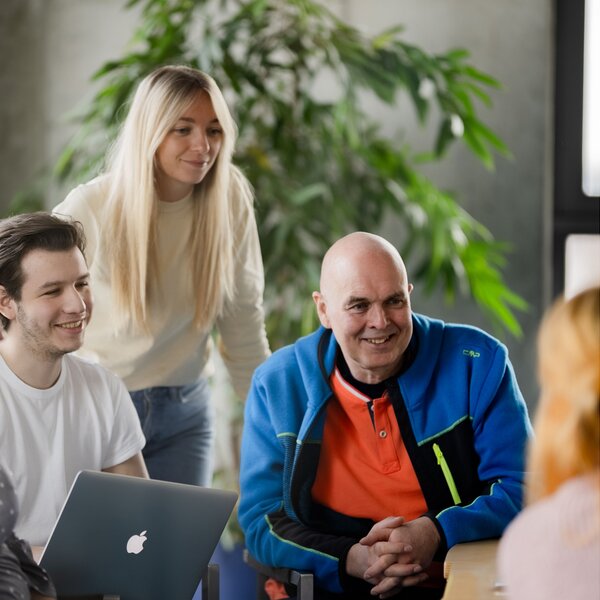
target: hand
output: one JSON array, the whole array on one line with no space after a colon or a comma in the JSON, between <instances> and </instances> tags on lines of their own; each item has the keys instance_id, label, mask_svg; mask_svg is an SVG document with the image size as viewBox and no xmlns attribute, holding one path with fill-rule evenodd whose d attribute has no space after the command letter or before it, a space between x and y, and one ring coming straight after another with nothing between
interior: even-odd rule
<instances>
[{"instance_id":1,"label":"hand","mask_svg":"<svg viewBox=\"0 0 600 600\"><path fill-rule=\"evenodd\" d=\"M426 574L413 571L416 575L406 574L406 566L417 564L424 570L429 567L441 541L440 536L433 522L428 517L421 517L408 523L403 523L388 533L384 528L373 528L359 543L368 545L381 544L385 540L390 544L403 544L411 548L410 552L398 554L393 561L391 556L384 557L378 564L374 564L365 572L364 577L368 580L372 578L379 579L378 583L372 590L372 594L381 594L390 590L391 581L386 580L401 578L401 585L406 587L418 584L426 578Z\"/></svg>"},{"instance_id":2,"label":"hand","mask_svg":"<svg viewBox=\"0 0 600 600\"><path fill-rule=\"evenodd\" d=\"M399 560L400 556L408 557L413 550L412 546L401 541L390 541L390 536L396 529L404 524L404 519L400 517L388 517L374 525L367 537L351 547L346 560L346 570L349 575L363 579L371 584L376 585L383 598L393 594L402 584L403 577L414 575L422 570L419 565L411 563L406 559L397 567L395 577L385 577L384 571ZM364 539L372 539L372 543L362 543ZM371 573L369 577L364 576L367 571Z\"/></svg>"}]
</instances>

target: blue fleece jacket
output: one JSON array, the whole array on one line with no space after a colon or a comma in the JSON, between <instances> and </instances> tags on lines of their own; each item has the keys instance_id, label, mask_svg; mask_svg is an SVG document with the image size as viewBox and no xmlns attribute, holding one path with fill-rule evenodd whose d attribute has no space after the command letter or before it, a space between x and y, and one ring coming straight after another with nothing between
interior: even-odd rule
<instances>
[{"instance_id":1,"label":"blue fleece jacket","mask_svg":"<svg viewBox=\"0 0 600 600\"><path fill-rule=\"evenodd\" d=\"M388 390L406 446L428 506L428 512L441 534L443 551L459 542L498 537L521 508L525 448L531 429L526 407L517 385L506 347L484 332L473 327L449 324L413 313L413 335L409 349L415 354L412 364L398 377L388 381ZM346 584L342 566L349 548L368 532L374 522L342 515L313 502L311 490L317 470L328 400L333 396L329 381L339 346L331 331L320 327L316 332L273 354L255 373L246 406L242 446L240 518L249 551L262 563L314 572L317 587L341 594Z\"/></svg>"}]
</instances>

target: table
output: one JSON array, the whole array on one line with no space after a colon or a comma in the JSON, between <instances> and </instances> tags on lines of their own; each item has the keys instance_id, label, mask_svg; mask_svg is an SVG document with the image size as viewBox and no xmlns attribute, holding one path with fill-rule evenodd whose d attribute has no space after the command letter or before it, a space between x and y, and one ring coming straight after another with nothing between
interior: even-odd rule
<instances>
[{"instance_id":1,"label":"table","mask_svg":"<svg viewBox=\"0 0 600 600\"><path fill-rule=\"evenodd\" d=\"M445 592L442 600L496 600L507 597L496 579L496 554L499 540L487 540L458 544L451 548L447 554L444 564L444 576L447 580Z\"/></svg>"}]
</instances>

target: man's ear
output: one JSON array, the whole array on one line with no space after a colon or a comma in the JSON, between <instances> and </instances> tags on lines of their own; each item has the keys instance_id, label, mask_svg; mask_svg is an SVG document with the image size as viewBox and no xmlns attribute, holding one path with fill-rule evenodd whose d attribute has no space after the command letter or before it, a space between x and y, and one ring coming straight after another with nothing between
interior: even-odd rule
<instances>
[{"instance_id":1,"label":"man's ear","mask_svg":"<svg viewBox=\"0 0 600 600\"><path fill-rule=\"evenodd\" d=\"M331 328L330 322L327 313L327 307L326 302L322 294L318 291L314 291L312 295L313 300L316 306L319 319L322 325L326 328Z\"/></svg>"},{"instance_id":2,"label":"man's ear","mask_svg":"<svg viewBox=\"0 0 600 600\"><path fill-rule=\"evenodd\" d=\"M0 285L0 312L3 316L9 320L14 320L16 317L17 308L16 307L16 303L12 297L10 296L5 287Z\"/></svg>"}]
</instances>

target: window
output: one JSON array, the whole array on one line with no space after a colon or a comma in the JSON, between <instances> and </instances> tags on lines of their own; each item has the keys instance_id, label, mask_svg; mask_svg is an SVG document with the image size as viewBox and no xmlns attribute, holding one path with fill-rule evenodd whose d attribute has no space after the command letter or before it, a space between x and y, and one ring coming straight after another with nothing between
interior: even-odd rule
<instances>
[{"instance_id":1,"label":"window","mask_svg":"<svg viewBox=\"0 0 600 600\"><path fill-rule=\"evenodd\" d=\"M556 37L554 165L553 240L553 296L561 293L564 286L564 258L566 237L572 233L600 233L600 200L597 193L591 197L583 193L582 185L582 170L584 58L585 0L555 0ZM589 260L600 260L600 257L590 256ZM592 0L592 3L598 4L598 0Z\"/></svg>"}]
</instances>

